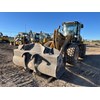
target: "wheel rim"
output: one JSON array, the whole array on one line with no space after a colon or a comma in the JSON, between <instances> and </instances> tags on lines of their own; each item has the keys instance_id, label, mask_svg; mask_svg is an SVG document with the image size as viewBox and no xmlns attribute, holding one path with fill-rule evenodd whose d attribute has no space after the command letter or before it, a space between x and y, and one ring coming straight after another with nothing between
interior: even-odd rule
<instances>
[{"instance_id":1,"label":"wheel rim","mask_svg":"<svg viewBox=\"0 0 100 100\"><path fill-rule=\"evenodd\" d=\"M68 49L67 48L67 52L66 59L67 57L66 61L71 64L73 64L77 62L78 61L79 53L79 47L76 45L70 45Z\"/></svg>"}]
</instances>

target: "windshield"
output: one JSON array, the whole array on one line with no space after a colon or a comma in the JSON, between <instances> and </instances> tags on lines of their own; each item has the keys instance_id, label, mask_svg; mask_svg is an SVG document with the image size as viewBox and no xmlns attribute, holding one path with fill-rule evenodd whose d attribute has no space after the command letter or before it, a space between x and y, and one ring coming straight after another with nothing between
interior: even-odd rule
<instances>
[{"instance_id":1,"label":"windshield","mask_svg":"<svg viewBox=\"0 0 100 100\"><path fill-rule=\"evenodd\" d=\"M76 28L78 27L74 24L64 24L63 28L64 36L69 35L67 34L72 34L76 33Z\"/></svg>"},{"instance_id":2,"label":"windshield","mask_svg":"<svg viewBox=\"0 0 100 100\"><path fill-rule=\"evenodd\" d=\"M35 38L39 39L39 34L37 34L36 33Z\"/></svg>"}]
</instances>

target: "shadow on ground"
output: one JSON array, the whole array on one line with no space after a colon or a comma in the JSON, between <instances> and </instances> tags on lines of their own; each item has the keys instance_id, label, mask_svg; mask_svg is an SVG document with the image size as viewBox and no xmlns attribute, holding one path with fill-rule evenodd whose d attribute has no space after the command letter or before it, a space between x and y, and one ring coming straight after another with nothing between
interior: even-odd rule
<instances>
[{"instance_id":1,"label":"shadow on ground","mask_svg":"<svg viewBox=\"0 0 100 100\"><path fill-rule=\"evenodd\" d=\"M100 55L86 55L86 56L83 62L88 65L94 68L96 68L100 69Z\"/></svg>"},{"instance_id":2,"label":"shadow on ground","mask_svg":"<svg viewBox=\"0 0 100 100\"><path fill-rule=\"evenodd\" d=\"M63 76L62 78L61 76L61 80L65 80L64 81L72 83L77 85L84 86L92 87L96 86L100 86L100 55L86 55L86 56L83 61L79 61L76 65L75 63L75 66L68 66L67 64L66 69L66 71Z\"/></svg>"}]
</instances>

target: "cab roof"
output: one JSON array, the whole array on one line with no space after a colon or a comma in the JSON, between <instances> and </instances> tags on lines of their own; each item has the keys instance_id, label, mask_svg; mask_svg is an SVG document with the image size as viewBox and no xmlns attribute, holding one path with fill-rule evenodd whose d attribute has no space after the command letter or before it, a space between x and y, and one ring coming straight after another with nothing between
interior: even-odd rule
<instances>
[{"instance_id":1,"label":"cab roof","mask_svg":"<svg viewBox=\"0 0 100 100\"><path fill-rule=\"evenodd\" d=\"M63 22L62 26L64 24L80 24L80 22L76 21L71 21L67 22Z\"/></svg>"}]
</instances>

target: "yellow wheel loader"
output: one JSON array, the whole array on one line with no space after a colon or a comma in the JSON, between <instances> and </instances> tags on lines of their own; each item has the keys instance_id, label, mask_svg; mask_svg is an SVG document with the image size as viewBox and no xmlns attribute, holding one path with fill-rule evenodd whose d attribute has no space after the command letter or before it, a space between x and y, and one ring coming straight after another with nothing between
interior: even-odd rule
<instances>
[{"instance_id":1,"label":"yellow wheel loader","mask_svg":"<svg viewBox=\"0 0 100 100\"><path fill-rule=\"evenodd\" d=\"M0 42L2 43L3 42L10 43L9 38L8 36L4 36L3 33L0 32Z\"/></svg>"},{"instance_id":2,"label":"yellow wheel loader","mask_svg":"<svg viewBox=\"0 0 100 100\"><path fill-rule=\"evenodd\" d=\"M78 58L82 58L83 59L85 55L86 49L86 45L83 43L82 38L80 34L81 28L83 28L83 24L82 24L77 21L73 21L75 22L64 22L62 25L62 31L60 27L60 25L58 29L54 31L53 41L50 41L44 44L45 46L49 47L54 46L51 48L54 48L60 51L61 49L65 49L63 50L64 52L65 58L67 63L74 64L78 61ZM64 48L63 45L66 44L66 45Z\"/></svg>"},{"instance_id":3,"label":"yellow wheel loader","mask_svg":"<svg viewBox=\"0 0 100 100\"><path fill-rule=\"evenodd\" d=\"M17 46L24 44L26 44L30 43L30 38L28 33L20 32L18 34L14 39L14 45Z\"/></svg>"},{"instance_id":4,"label":"yellow wheel loader","mask_svg":"<svg viewBox=\"0 0 100 100\"><path fill-rule=\"evenodd\" d=\"M36 43L41 43L43 45L47 42L51 40L51 36L48 34L40 32L41 33L35 33L33 37L33 42Z\"/></svg>"},{"instance_id":5,"label":"yellow wheel loader","mask_svg":"<svg viewBox=\"0 0 100 100\"><path fill-rule=\"evenodd\" d=\"M82 39L80 35L80 30L83 26L83 24L82 24L77 21L73 22L64 22L62 26L62 30L60 32L60 28L54 31L53 40L54 41L49 41L43 45L42 45L39 43L31 44L21 45L17 48L19 49L14 49L14 52L13 61L15 65L24 67L25 70L34 70L32 71L36 73L40 73L56 78L60 78L63 74L65 71L65 66L66 62L71 63L76 62L78 58L79 57L83 57L85 54L85 46L82 41Z\"/></svg>"}]
</instances>

